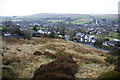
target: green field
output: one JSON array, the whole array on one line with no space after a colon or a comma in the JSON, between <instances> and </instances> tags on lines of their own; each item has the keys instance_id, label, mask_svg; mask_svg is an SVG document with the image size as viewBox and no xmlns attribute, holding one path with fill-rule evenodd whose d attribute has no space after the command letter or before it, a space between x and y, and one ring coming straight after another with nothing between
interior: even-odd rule
<instances>
[{"instance_id":1,"label":"green field","mask_svg":"<svg viewBox=\"0 0 120 80\"><path fill-rule=\"evenodd\" d=\"M62 22L64 20L47 20L50 22L55 22L53 23L58 22Z\"/></svg>"},{"instance_id":2,"label":"green field","mask_svg":"<svg viewBox=\"0 0 120 80\"><path fill-rule=\"evenodd\" d=\"M86 18L82 19L79 19L71 22L74 24L83 24L91 22L93 19L88 19L90 18L84 19Z\"/></svg>"},{"instance_id":3,"label":"green field","mask_svg":"<svg viewBox=\"0 0 120 80\"><path fill-rule=\"evenodd\" d=\"M114 32L110 32L109 36L115 38L119 37L118 36L118 33Z\"/></svg>"},{"instance_id":4,"label":"green field","mask_svg":"<svg viewBox=\"0 0 120 80\"><path fill-rule=\"evenodd\" d=\"M106 36L102 38L106 38L110 40L117 39L118 37L118 33L112 32L108 35L110 36ZM96 38L100 38L102 36L96 35L92 35L96 37Z\"/></svg>"},{"instance_id":5,"label":"green field","mask_svg":"<svg viewBox=\"0 0 120 80\"><path fill-rule=\"evenodd\" d=\"M111 40L112 40L116 38L108 37L103 37L108 39Z\"/></svg>"}]
</instances>

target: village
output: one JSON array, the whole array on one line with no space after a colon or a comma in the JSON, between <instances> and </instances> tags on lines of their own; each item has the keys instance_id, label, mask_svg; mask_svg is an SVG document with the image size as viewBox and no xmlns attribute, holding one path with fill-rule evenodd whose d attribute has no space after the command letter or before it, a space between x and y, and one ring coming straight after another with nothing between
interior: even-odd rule
<instances>
[{"instance_id":1,"label":"village","mask_svg":"<svg viewBox=\"0 0 120 80\"><path fill-rule=\"evenodd\" d=\"M19 38L19 39L23 38L27 38L31 39L33 37L44 37L59 38L64 39L70 41L74 41L84 43L89 43L91 45L95 45L93 44L101 38L104 38L101 45L109 47L115 47L120 48L120 35L119 37L120 30L119 26L120 24L117 22L113 22L106 18L97 18L93 16L89 15L90 21L88 22L80 23L81 21L79 23L81 24L77 24L76 20L81 20L85 18L81 18L73 19L70 17L57 17L45 18L41 18L37 20L25 19L18 19L15 17L14 16L11 20L5 21L0 25L3 26L2 31L2 36L6 37ZM74 21L75 23L72 22Z\"/></svg>"}]
</instances>

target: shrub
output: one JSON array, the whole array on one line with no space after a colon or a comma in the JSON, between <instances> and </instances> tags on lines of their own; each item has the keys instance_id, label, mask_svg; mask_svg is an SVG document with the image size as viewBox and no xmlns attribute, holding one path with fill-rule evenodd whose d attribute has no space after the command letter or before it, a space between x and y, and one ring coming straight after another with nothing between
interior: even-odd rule
<instances>
[{"instance_id":1,"label":"shrub","mask_svg":"<svg viewBox=\"0 0 120 80\"><path fill-rule=\"evenodd\" d=\"M63 55L64 56L66 54L62 53L58 53L58 55Z\"/></svg>"},{"instance_id":2,"label":"shrub","mask_svg":"<svg viewBox=\"0 0 120 80\"><path fill-rule=\"evenodd\" d=\"M103 54L99 55L102 56L106 56Z\"/></svg>"},{"instance_id":3,"label":"shrub","mask_svg":"<svg viewBox=\"0 0 120 80\"><path fill-rule=\"evenodd\" d=\"M111 56L107 56L105 60L106 61L112 64L116 62L117 61L116 58L115 58Z\"/></svg>"},{"instance_id":4,"label":"shrub","mask_svg":"<svg viewBox=\"0 0 120 80\"><path fill-rule=\"evenodd\" d=\"M45 52L44 55L49 58L56 58L57 55L56 54L48 53L50 52Z\"/></svg>"},{"instance_id":5,"label":"shrub","mask_svg":"<svg viewBox=\"0 0 120 80\"><path fill-rule=\"evenodd\" d=\"M11 68L7 67L3 67L2 70L2 80L17 80L17 75L16 74Z\"/></svg>"},{"instance_id":6,"label":"shrub","mask_svg":"<svg viewBox=\"0 0 120 80\"><path fill-rule=\"evenodd\" d=\"M117 71L119 71L120 73L120 55L117 59L116 65L114 70Z\"/></svg>"},{"instance_id":7,"label":"shrub","mask_svg":"<svg viewBox=\"0 0 120 80\"><path fill-rule=\"evenodd\" d=\"M25 30L21 32L24 39L26 39L30 40L32 37L31 32L27 30Z\"/></svg>"},{"instance_id":8,"label":"shrub","mask_svg":"<svg viewBox=\"0 0 120 80\"><path fill-rule=\"evenodd\" d=\"M120 49L116 48L110 48L110 50L109 54L117 56L120 56L119 51L120 53Z\"/></svg>"},{"instance_id":9,"label":"shrub","mask_svg":"<svg viewBox=\"0 0 120 80\"><path fill-rule=\"evenodd\" d=\"M114 71L107 71L109 72L105 72L101 74L100 78L120 78L120 72Z\"/></svg>"},{"instance_id":10,"label":"shrub","mask_svg":"<svg viewBox=\"0 0 120 80\"><path fill-rule=\"evenodd\" d=\"M97 39L95 43L94 44L95 47L100 47L101 48L102 47L103 39Z\"/></svg>"},{"instance_id":11,"label":"shrub","mask_svg":"<svg viewBox=\"0 0 120 80\"><path fill-rule=\"evenodd\" d=\"M51 38L55 38L55 33L53 32L51 32L50 36Z\"/></svg>"},{"instance_id":12,"label":"shrub","mask_svg":"<svg viewBox=\"0 0 120 80\"><path fill-rule=\"evenodd\" d=\"M9 59L8 56L3 56L2 63L4 65L9 65L15 63L13 62L17 62L17 63L21 61L20 58L21 57L14 56L12 57L11 55Z\"/></svg>"},{"instance_id":13,"label":"shrub","mask_svg":"<svg viewBox=\"0 0 120 80\"><path fill-rule=\"evenodd\" d=\"M63 56L59 55L60 56L57 56L56 60L48 64L44 64L40 66L41 67L37 69L34 74L33 79L34 80L41 80L42 77L42 80L56 80L57 77L57 80L62 80L60 79L65 80L69 78L70 80L74 80L75 78L75 73L77 72L77 68L78 68L77 64L72 58L72 56L65 56L67 57Z\"/></svg>"},{"instance_id":14,"label":"shrub","mask_svg":"<svg viewBox=\"0 0 120 80\"><path fill-rule=\"evenodd\" d=\"M36 51L32 54L35 55L41 55L43 54L39 51Z\"/></svg>"},{"instance_id":15,"label":"shrub","mask_svg":"<svg viewBox=\"0 0 120 80\"><path fill-rule=\"evenodd\" d=\"M35 25L33 28L34 31L37 31L37 27Z\"/></svg>"},{"instance_id":16,"label":"shrub","mask_svg":"<svg viewBox=\"0 0 120 80\"><path fill-rule=\"evenodd\" d=\"M44 56L47 58L52 59L54 57L47 55Z\"/></svg>"}]
</instances>

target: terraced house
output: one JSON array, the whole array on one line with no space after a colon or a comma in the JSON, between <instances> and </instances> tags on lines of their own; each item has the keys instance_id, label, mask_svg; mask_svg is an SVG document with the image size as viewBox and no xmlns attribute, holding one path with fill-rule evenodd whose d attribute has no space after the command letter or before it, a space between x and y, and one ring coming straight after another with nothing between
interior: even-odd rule
<instances>
[{"instance_id":1,"label":"terraced house","mask_svg":"<svg viewBox=\"0 0 120 80\"><path fill-rule=\"evenodd\" d=\"M74 38L76 41L81 42L89 42L93 43L98 39L94 36L82 33L76 33L75 37Z\"/></svg>"}]
</instances>

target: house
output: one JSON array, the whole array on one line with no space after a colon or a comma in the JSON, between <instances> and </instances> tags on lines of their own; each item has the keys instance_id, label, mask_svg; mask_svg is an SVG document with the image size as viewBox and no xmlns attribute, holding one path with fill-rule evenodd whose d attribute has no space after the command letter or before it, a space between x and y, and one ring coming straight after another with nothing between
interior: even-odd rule
<instances>
[{"instance_id":1,"label":"house","mask_svg":"<svg viewBox=\"0 0 120 80\"><path fill-rule=\"evenodd\" d=\"M91 35L89 35L89 42L90 42L94 43L97 39L95 36Z\"/></svg>"},{"instance_id":2,"label":"house","mask_svg":"<svg viewBox=\"0 0 120 80\"><path fill-rule=\"evenodd\" d=\"M2 35L6 37L10 37L11 35L11 34L7 32L3 32Z\"/></svg>"},{"instance_id":3,"label":"house","mask_svg":"<svg viewBox=\"0 0 120 80\"><path fill-rule=\"evenodd\" d=\"M36 31L29 29L27 27L23 27L19 30L26 32L24 33L32 37L39 37L40 35L40 33ZM19 39L20 37L24 37L23 36L19 36L18 34Z\"/></svg>"},{"instance_id":4,"label":"house","mask_svg":"<svg viewBox=\"0 0 120 80\"><path fill-rule=\"evenodd\" d=\"M1 26L2 26L1 22L0 25Z\"/></svg>"},{"instance_id":5,"label":"house","mask_svg":"<svg viewBox=\"0 0 120 80\"><path fill-rule=\"evenodd\" d=\"M113 40L111 41L107 41L103 43L104 46L113 47L111 48L116 48L120 49L120 41L117 41Z\"/></svg>"},{"instance_id":6,"label":"house","mask_svg":"<svg viewBox=\"0 0 120 80\"><path fill-rule=\"evenodd\" d=\"M90 42L95 43L98 38L94 37L92 37Z\"/></svg>"},{"instance_id":7,"label":"house","mask_svg":"<svg viewBox=\"0 0 120 80\"><path fill-rule=\"evenodd\" d=\"M84 34L84 38L85 42L90 42L90 35L86 34L85 36Z\"/></svg>"},{"instance_id":8,"label":"house","mask_svg":"<svg viewBox=\"0 0 120 80\"><path fill-rule=\"evenodd\" d=\"M75 40L83 42L84 40L84 34L82 33L76 33L75 37L74 38Z\"/></svg>"},{"instance_id":9,"label":"house","mask_svg":"<svg viewBox=\"0 0 120 80\"><path fill-rule=\"evenodd\" d=\"M116 43L117 45L116 41L109 41L108 44L110 46L115 47Z\"/></svg>"},{"instance_id":10,"label":"house","mask_svg":"<svg viewBox=\"0 0 120 80\"><path fill-rule=\"evenodd\" d=\"M93 43L98 39L94 37L94 36L82 33L77 33L74 38L76 40L82 42L89 42Z\"/></svg>"},{"instance_id":11,"label":"house","mask_svg":"<svg viewBox=\"0 0 120 80\"><path fill-rule=\"evenodd\" d=\"M118 39L112 39L115 41L120 42L120 40Z\"/></svg>"},{"instance_id":12,"label":"house","mask_svg":"<svg viewBox=\"0 0 120 80\"><path fill-rule=\"evenodd\" d=\"M44 31L41 29L37 31L40 32L38 33L44 34Z\"/></svg>"},{"instance_id":13,"label":"house","mask_svg":"<svg viewBox=\"0 0 120 80\"><path fill-rule=\"evenodd\" d=\"M82 33L76 33L75 37L77 38L82 37L85 35Z\"/></svg>"},{"instance_id":14,"label":"house","mask_svg":"<svg viewBox=\"0 0 120 80\"><path fill-rule=\"evenodd\" d=\"M30 30L31 36L35 37L39 37L40 35L40 33L36 31Z\"/></svg>"},{"instance_id":15,"label":"house","mask_svg":"<svg viewBox=\"0 0 120 80\"><path fill-rule=\"evenodd\" d=\"M20 29L21 31L28 30L28 27L24 26L21 26Z\"/></svg>"},{"instance_id":16,"label":"house","mask_svg":"<svg viewBox=\"0 0 120 80\"><path fill-rule=\"evenodd\" d=\"M107 46L108 46L108 41L104 42L103 41L102 45Z\"/></svg>"},{"instance_id":17,"label":"house","mask_svg":"<svg viewBox=\"0 0 120 80\"><path fill-rule=\"evenodd\" d=\"M61 38L63 38L63 36L61 35L57 35Z\"/></svg>"},{"instance_id":18,"label":"house","mask_svg":"<svg viewBox=\"0 0 120 80\"><path fill-rule=\"evenodd\" d=\"M40 29L39 31L38 29L38 33L45 34L50 34L51 32L46 29Z\"/></svg>"},{"instance_id":19,"label":"house","mask_svg":"<svg viewBox=\"0 0 120 80\"><path fill-rule=\"evenodd\" d=\"M70 35L65 35L65 40L69 41L70 37Z\"/></svg>"}]
</instances>

